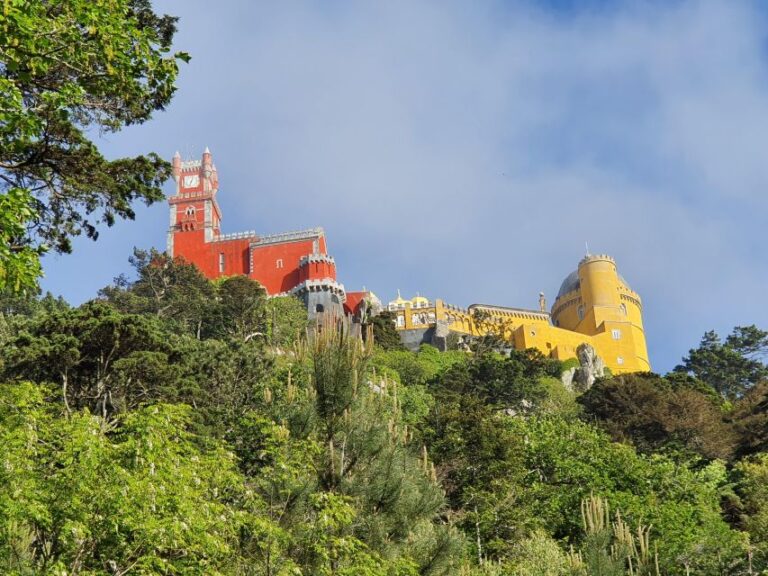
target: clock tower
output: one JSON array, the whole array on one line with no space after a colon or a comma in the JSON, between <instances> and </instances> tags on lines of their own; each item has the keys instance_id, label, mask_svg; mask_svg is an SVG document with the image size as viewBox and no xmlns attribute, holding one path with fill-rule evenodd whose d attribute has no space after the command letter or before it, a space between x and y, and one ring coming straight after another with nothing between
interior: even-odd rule
<instances>
[{"instance_id":1,"label":"clock tower","mask_svg":"<svg viewBox=\"0 0 768 576\"><path fill-rule=\"evenodd\" d=\"M168 251L171 255L185 253L184 247L214 241L220 234L221 211L216 199L218 188L218 175L210 152L207 147L200 160L183 161L177 151L172 160L172 173L176 186L176 194L169 199L170 209L170 227L168 237Z\"/></svg>"},{"instance_id":2,"label":"clock tower","mask_svg":"<svg viewBox=\"0 0 768 576\"><path fill-rule=\"evenodd\" d=\"M311 316L322 313L343 317L346 293L343 285L337 282L335 260L328 254L324 230L316 228L274 234L258 235L253 231L225 234L220 231L222 215L216 197L218 190L218 175L207 147L200 160L183 160L177 151L172 161L173 177L176 184L175 194L168 198L170 209L170 225L168 237L168 255L195 264L202 274L211 279L226 276L245 275L258 281L270 295L292 294L303 300Z\"/></svg>"}]
</instances>

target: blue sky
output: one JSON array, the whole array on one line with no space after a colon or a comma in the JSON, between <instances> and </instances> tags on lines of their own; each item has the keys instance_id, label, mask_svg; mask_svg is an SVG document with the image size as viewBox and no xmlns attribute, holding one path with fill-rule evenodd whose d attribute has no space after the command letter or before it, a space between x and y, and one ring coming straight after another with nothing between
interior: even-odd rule
<instances>
[{"instance_id":1,"label":"blue sky","mask_svg":"<svg viewBox=\"0 0 768 576\"><path fill-rule=\"evenodd\" d=\"M653 368L669 371L709 328L726 335L733 326L753 323L768 328L768 308L762 303L768 276L764 234L768 196L768 60L768 15L759 2L727 0L621 2L562 0L543 2L398 1L386 2L283 2L170 0L156 3L158 10L180 16L177 48L193 55L182 70L174 103L148 123L102 139L99 146L112 158L155 150L169 159L176 150L197 158L208 145L219 171L224 232L254 229L262 234L323 225L342 280L350 291L366 286L388 301L398 289L465 306L475 302L535 308L540 290L552 301L563 278L576 267L587 241L591 251L614 255L621 273L644 300L646 329ZM98 241L78 240L72 255L46 257L43 287L80 304L128 268L132 246L164 248L168 209L162 203L137 210L137 219L103 230Z\"/></svg>"}]
</instances>

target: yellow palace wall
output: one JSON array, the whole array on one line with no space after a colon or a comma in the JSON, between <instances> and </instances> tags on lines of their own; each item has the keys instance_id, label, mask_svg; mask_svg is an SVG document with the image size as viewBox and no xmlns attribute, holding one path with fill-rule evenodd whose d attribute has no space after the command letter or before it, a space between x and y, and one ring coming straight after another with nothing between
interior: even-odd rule
<instances>
[{"instance_id":1,"label":"yellow palace wall","mask_svg":"<svg viewBox=\"0 0 768 576\"><path fill-rule=\"evenodd\" d=\"M398 330L426 328L439 322L446 323L451 332L478 337L490 334L502 336L517 349L536 348L546 356L562 360L575 357L577 347L582 343L590 344L613 373L620 373L650 370L642 319L642 306L640 298L618 274L614 260L606 255L588 256L580 261L577 271L567 278L552 307L551 315L546 312L484 305L473 305L465 309L449 305L438 299L426 306L426 299L421 299L424 303L415 308L407 300L395 311L398 316L397 326Z\"/></svg>"}]
</instances>

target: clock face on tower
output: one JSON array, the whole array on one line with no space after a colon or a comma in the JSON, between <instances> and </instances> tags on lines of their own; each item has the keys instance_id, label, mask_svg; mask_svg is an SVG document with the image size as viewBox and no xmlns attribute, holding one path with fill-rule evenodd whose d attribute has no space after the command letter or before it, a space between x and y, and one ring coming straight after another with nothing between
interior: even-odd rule
<instances>
[{"instance_id":1,"label":"clock face on tower","mask_svg":"<svg viewBox=\"0 0 768 576\"><path fill-rule=\"evenodd\" d=\"M199 182L199 175L186 175L183 180L183 186L186 188L194 187L198 186Z\"/></svg>"}]
</instances>

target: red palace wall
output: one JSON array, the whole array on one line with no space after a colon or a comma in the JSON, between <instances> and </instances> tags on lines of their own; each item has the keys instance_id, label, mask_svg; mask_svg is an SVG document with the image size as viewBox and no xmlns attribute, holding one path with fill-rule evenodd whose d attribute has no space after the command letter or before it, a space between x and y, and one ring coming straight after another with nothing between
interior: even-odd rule
<instances>
[{"instance_id":1,"label":"red palace wall","mask_svg":"<svg viewBox=\"0 0 768 576\"><path fill-rule=\"evenodd\" d=\"M313 239L278 244L253 245L252 252L253 269L250 276L261 283L267 290L268 294L275 294L287 292L300 283L299 266L299 260L304 256L313 253Z\"/></svg>"},{"instance_id":2,"label":"red palace wall","mask_svg":"<svg viewBox=\"0 0 768 576\"><path fill-rule=\"evenodd\" d=\"M195 264L207 278L216 278L220 276L227 276L249 274L249 239L226 240L204 243L204 231L178 233L174 235L174 256L180 257L187 261ZM220 254L224 254L224 270L220 271Z\"/></svg>"},{"instance_id":3,"label":"red palace wall","mask_svg":"<svg viewBox=\"0 0 768 576\"><path fill-rule=\"evenodd\" d=\"M206 150L201 161L182 162L178 152L173 161L173 172L177 185L176 195L169 198L171 209L171 228L169 232L169 250L174 257L180 257L196 265L207 278L245 274L260 282L270 295L288 292L308 280L336 280L335 264L327 255L326 239L321 229L270 236L260 239L254 234L228 235L222 241L220 233L221 212L216 199L218 178L210 153ZM309 256L302 266L301 259Z\"/></svg>"}]
</instances>

